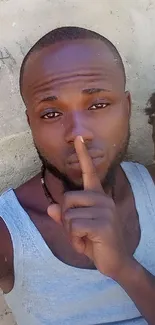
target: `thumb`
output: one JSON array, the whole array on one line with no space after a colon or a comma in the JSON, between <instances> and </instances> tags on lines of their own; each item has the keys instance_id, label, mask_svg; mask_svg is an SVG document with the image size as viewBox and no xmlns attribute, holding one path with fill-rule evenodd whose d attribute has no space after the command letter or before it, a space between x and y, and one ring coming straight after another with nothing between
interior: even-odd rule
<instances>
[{"instance_id":1,"label":"thumb","mask_svg":"<svg viewBox=\"0 0 155 325\"><path fill-rule=\"evenodd\" d=\"M61 225L62 225L61 214L61 209L59 204L52 204L48 207L47 211L48 215L57 223Z\"/></svg>"}]
</instances>

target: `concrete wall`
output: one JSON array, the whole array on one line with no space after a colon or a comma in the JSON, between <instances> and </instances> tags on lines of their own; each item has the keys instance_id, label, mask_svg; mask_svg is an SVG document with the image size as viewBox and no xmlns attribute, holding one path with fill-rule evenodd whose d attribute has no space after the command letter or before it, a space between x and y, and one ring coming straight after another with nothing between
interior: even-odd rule
<instances>
[{"instance_id":1,"label":"concrete wall","mask_svg":"<svg viewBox=\"0 0 155 325\"><path fill-rule=\"evenodd\" d=\"M134 158L146 163L151 162L153 154L153 148L149 129L143 110L145 103L155 86L154 82L155 78L155 43L154 39L155 23L155 0L63 0L0 0L0 191L10 186L15 186L23 182L32 175L37 172L39 165L32 143L32 140L29 132L24 113L24 106L19 95L18 82L18 78L20 65L24 56L34 42L45 33L58 26L65 25L77 25L87 27L99 32L108 37L117 46L121 53L125 63L128 79L128 88L132 91L133 101L132 134L130 153ZM9 320L10 316L1 302L0 325L12 325Z\"/></svg>"}]
</instances>

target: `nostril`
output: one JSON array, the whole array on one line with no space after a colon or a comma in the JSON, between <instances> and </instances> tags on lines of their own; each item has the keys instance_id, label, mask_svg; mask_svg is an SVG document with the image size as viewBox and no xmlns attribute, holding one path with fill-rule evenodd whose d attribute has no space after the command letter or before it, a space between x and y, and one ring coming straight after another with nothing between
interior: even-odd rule
<instances>
[{"instance_id":1,"label":"nostril","mask_svg":"<svg viewBox=\"0 0 155 325\"><path fill-rule=\"evenodd\" d=\"M80 132L78 133L77 133L73 135L66 137L66 142L70 143L74 143L75 140L77 136L81 136L83 139L85 143L86 144L91 142L93 138L93 137L89 135L85 135L81 132Z\"/></svg>"}]
</instances>

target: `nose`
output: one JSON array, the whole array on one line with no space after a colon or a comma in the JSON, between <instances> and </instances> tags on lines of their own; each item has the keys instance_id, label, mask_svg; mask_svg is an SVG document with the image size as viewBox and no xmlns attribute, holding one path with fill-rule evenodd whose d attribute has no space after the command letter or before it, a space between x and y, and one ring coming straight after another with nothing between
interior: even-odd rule
<instances>
[{"instance_id":1,"label":"nose","mask_svg":"<svg viewBox=\"0 0 155 325\"><path fill-rule=\"evenodd\" d=\"M85 116L84 112L73 112L69 114L64 124L65 132L65 141L72 144L77 136L79 135L83 137L84 141L84 142L88 142L92 141L93 137L93 133L91 129L91 125L89 124L89 120L87 116Z\"/></svg>"}]
</instances>

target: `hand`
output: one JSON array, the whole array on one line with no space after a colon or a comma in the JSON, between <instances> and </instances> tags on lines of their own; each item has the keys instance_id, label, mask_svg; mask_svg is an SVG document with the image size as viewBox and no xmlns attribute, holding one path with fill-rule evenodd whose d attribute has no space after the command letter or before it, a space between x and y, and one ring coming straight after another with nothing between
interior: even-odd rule
<instances>
[{"instance_id":1,"label":"hand","mask_svg":"<svg viewBox=\"0 0 155 325\"><path fill-rule=\"evenodd\" d=\"M65 192L63 203L61 207L58 205L51 205L48 209L48 215L64 227L68 233L72 244L78 253L86 254L94 263L97 269L102 273L114 279L117 279L120 273L129 261L130 257L128 256L121 226L114 201L104 191L90 156L84 144L81 140L81 137L77 137L75 141L75 146L82 172L84 191Z\"/></svg>"}]
</instances>

